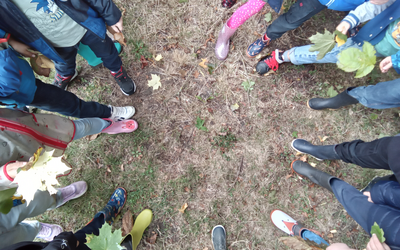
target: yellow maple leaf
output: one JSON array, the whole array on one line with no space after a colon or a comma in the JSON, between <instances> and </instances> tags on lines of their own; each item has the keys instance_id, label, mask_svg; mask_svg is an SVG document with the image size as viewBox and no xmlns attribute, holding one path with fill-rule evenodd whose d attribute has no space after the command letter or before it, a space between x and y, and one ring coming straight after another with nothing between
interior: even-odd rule
<instances>
[{"instance_id":1,"label":"yellow maple leaf","mask_svg":"<svg viewBox=\"0 0 400 250\"><path fill-rule=\"evenodd\" d=\"M198 65L204 68L204 69L208 69L208 66L204 64L208 62L208 59L206 58L202 58L202 60Z\"/></svg>"},{"instance_id":2,"label":"yellow maple leaf","mask_svg":"<svg viewBox=\"0 0 400 250\"><path fill-rule=\"evenodd\" d=\"M188 204L186 203L182 205L181 209L179 209L180 214L181 213L184 213L186 209L188 206Z\"/></svg>"},{"instance_id":3,"label":"yellow maple leaf","mask_svg":"<svg viewBox=\"0 0 400 250\"><path fill-rule=\"evenodd\" d=\"M153 87L153 90L155 90L159 88L160 87L161 87L160 77L159 76L155 74L151 74L152 78L152 79L148 81L148 85L149 87Z\"/></svg>"}]
</instances>

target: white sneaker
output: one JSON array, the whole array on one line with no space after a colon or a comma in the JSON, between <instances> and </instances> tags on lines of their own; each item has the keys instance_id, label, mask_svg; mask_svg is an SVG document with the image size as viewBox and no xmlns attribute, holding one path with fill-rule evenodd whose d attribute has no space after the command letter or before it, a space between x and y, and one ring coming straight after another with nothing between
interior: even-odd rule
<instances>
[{"instance_id":1,"label":"white sneaker","mask_svg":"<svg viewBox=\"0 0 400 250\"><path fill-rule=\"evenodd\" d=\"M36 238L39 238L48 241L52 241L54 238L56 236L63 232L63 228L61 226L53 224L41 223L40 221L41 229L39 232L36 236Z\"/></svg>"},{"instance_id":2,"label":"white sneaker","mask_svg":"<svg viewBox=\"0 0 400 250\"><path fill-rule=\"evenodd\" d=\"M116 107L109 105L109 106L111 109L111 117L108 118L112 120L115 122L116 122L131 118L135 113L135 109L133 106L117 107Z\"/></svg>"}]
</instances>

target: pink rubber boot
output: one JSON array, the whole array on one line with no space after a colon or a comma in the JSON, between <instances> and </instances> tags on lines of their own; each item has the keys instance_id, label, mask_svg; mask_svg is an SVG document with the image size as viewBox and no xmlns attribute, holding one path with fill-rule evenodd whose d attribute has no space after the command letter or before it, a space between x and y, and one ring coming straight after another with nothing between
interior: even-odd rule
<instances>
[{"instance_id":1,"label":"pink rubber boot","mask_svg":"<svg viewBox=\"0 0 400 250\"><path fill-rule=\"evenodd\" d=\"M138 128L138 124L135 120L129 119L124 120L115 122L110 119L106 118L102 118L107 121L111 122L111 125L104 129L103 129L102 133L113 134L126 133L130 133L134 131Z\"/></svg>"},{"instance_id":2,"label":"pink rubber boot","mask_svg":"<svg viewBox=\"0 0 400 250\"><path fill-rule=\"evenodd\" d=\"M215 48L215 54L218 60L225 60L229 52L230 37L234 34L237 29L238 28L233 29L228 26L226 22L223 27L218 36L218 37Z\"/></svg>"}]
</instances>

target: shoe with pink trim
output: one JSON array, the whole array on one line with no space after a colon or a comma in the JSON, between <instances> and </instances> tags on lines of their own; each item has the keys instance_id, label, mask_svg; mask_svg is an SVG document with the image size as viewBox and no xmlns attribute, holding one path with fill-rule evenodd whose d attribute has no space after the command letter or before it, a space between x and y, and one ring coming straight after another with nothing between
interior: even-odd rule
<instances>
[{"instance_id":1,"label":"shoe with pink trim","mask_svg":"<svg viewBox=\"0 0 400 250\"><path fill-rule=\"evenodd\" d=\"M113 134L126 133L130 133L134 131L138 128L138 124L135 120L129 119L124 120L115 122L107 118L103 118L103 119L108 121L111 122L111 125L104 129L103 129L102 133Z\"/></svg>"}]
</instances>

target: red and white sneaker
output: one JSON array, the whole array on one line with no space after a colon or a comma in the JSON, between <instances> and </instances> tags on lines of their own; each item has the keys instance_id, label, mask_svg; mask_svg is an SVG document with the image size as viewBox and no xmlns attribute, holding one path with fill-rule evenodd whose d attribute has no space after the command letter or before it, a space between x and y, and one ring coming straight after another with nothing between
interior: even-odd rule
<instances>
[{"instance_id":1,"label":"red and white sneaker","mask_svg":"<svg viewBox=\"0 0 400 250\"><path fill-rule=\"evenodd\" d=\"M130 133L134 131L138 128L138 124L135 120L129 119L124 120L115 122L110 119L106 118L102 118L107 121L111 122L111 125L104 129L103 129L102 133L113 134L126 133Z\"/></svg>"},{"instance_id":2,"label":"red and white sneaker","mask_svg":"<svg viewBox=\"0 0 400 250\"><path fill-rule=\"evenodd\" d=\"M278 50L276 50L271 53L271 54L264 57L260 59L256 66L256 70L259 75L263 75L267 73L271 70L276 71L278 68L280 66L278 65L283 63L282 52Z\"/></svg>"}]
</instances>

